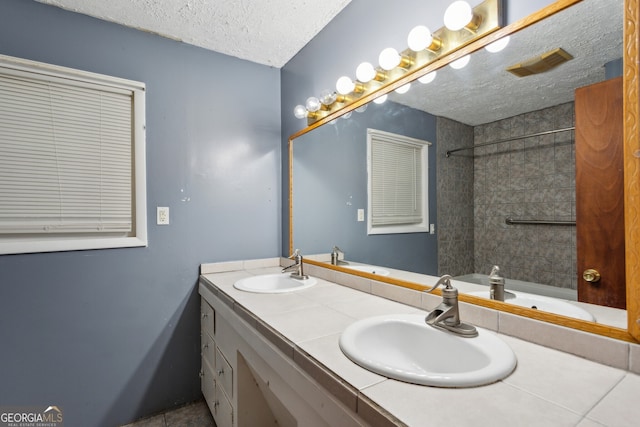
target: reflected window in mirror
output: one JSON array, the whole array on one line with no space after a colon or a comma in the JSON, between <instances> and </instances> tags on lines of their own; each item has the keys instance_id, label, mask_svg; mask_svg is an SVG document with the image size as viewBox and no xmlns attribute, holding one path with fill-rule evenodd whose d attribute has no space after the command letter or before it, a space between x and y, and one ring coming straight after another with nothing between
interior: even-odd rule
<instances>
[{"instance_id":1,"label":"reflected window in mirror","mask_svg":"<svg viewBox=\"0 0 640 427\"><path fill-rule=\"evenodd\" d=\"M430 142L374 129L367 129L368 217L368 234L420 233L428 231L428 205L429 201L428 184L428 149Z\"/></svg>"}]
</instances>

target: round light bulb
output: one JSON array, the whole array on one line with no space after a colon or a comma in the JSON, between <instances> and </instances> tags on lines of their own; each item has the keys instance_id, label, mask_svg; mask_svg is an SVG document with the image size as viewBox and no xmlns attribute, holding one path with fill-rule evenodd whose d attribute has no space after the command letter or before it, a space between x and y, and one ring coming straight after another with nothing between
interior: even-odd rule
<instances>
[{"instance_id":1,"label":"round light bulb","mask_svg":"<svg viewBox=\"0 0 640 427\"><path fill-rule=\"evenodd\" d=\"M342 76L337 80L336 87L337 92L343 95L346 95L354 91L354 90L356 86L352 79L346 76Z\"/></svg>"},{"instance_id":2,"label":"round light bulb","mask_svg":"<svg viewBox=\"0 0 640 427\"><path fill-rule=\"evenodd\" d=\"M320 97L320 101L323 105L328 106L332 104L337 100L337 96L335 92L327 89L321 92Z\"/></svg>"},{"instance_id":3,"label":"round light bulb","mask_svg":"<svg viewBox=\"0 0 640 427\"><path fill-rule=\"evenodd\" d=\"M379 104L383 104L387 99L388 95L386 94L385 94L373 100L374 103Z\"/></svg>"},{"instance_id":4,"label":"round light bulb","mask_svg":"<svg viewBox=\"0 0 640 427\"><path fill-rule=\"evenodd\" d=\"M458 70L463 68L466 67L470 60L470 55L466 55L450 63L449 65L453 68Z\"/></svg>"},{"instance_id":5,"label":"round light bulb","mask_svg":"<svg viewBox=\"0 0 640 427\"><path fill-rule=\"evenodd\" d=\"M380 53L379 58L379 65L385 70L389 71L393 69L400 64L401 58L399 54L396 49L392 48L386 48Z\"/></svg>"},{"instance_id":6,"label":"round light bulb","mask_svg":"<svg viewBox=\"0 0 640 427\"><path fill-rule=\"evenodd\" d=\"M496 53L502 51L508 44L510 40L510 36L506 36L493 42L486 46L485 47L486 50L492 53Z\"/></svg>"},{"instance_id":7,"label":"round light bulb","mask_svg":"<svg viewBox=\"0 0 640 427\"><path fill-rule=\"evenodd\" d=\"M366 83L372 80L376 77L376 71L372 64L368 62L363 62L357 67L356 72L356 77L361 83Z\"/></svg>"},{"instance_id":8,"label":"round light bulb","mask_svg":"<svg viewBox=\"0 0 640 427\"><path fill-rule=\"evenodd\" d=\"M314 112L318 111L321 107L321 105L319 99L315 97L309 97L306 101L306 109L310 112Z\"/></svg>"},{"instance_id":9,"label":"round light bulb","mask_svg":"<svg viewBox=\"0 0 640 427\"><path fill-rule=\"evenodd\" d=\"M396 89L395 88L395 92L399 94L403 94L409 91L411 84L409 83L406 84Z\"/></svg>"},{"instance_id":10,"label":"round light bulb","mask_svg":"<svg viewBox=\"0 0 640 427\"><path fill-rule=\"evenodd\" d=\"M429 28L425 26L415 26L410 32L407 39L408 46L412 51L419 52L426 49L431 45L433 41L433 37L431 32Z\"/></svg>"},{"instance_id":11,"label":"round light bulb","mask_svg":"<svg viewBox=\"0 0 640 427\"><path fill-rule=\"evenodd\" d=\"M454 1L446 10L444 16L444 24L449 30L456 31L460 30L470 23L473 18L473 12L471 6L465 1Z\"/></svg>"},{"instance_id":12,"label":"round light bulb","mask_svg":"<svg viewBox=\"0 0 640 427\"><path fill-rule=\"evenodd\" d=\"M423 84L427 84L432 82L435 78L437 74L436 70L431 72L419 78L418 81Z\"/></svg>"},{"instance_id":13,"label":"round light bulb","mask_svg":"<svg viewBox=\"0 0 640 427\"><path fill-rule=\"evenodd\" d=\"M368 104L365 104L355 109L356 112L361 113L365 112L367 110L368 106Z\"/></svg>"},{"instance_id":14,"label":"round light bulb","mask_svg":"<svg viewBox=\"0 0 640 427\"><path fill-rule=\"evenodd\" d=\"M352 113L352 111L350 111L346 113L341 116L344 119L349 119L351 117Z\"/></svg>"},{"instance_id":15,"label":"round light bulb","mask_svg":"<svg viewBox=\"0 0 640 427\"><path fill-rule=\"evenodd\" d=\"M296 105L294 109L294 116L299 119L301 119L306 118L308 113L304 105Z\"/></svg>"}]
</instances>

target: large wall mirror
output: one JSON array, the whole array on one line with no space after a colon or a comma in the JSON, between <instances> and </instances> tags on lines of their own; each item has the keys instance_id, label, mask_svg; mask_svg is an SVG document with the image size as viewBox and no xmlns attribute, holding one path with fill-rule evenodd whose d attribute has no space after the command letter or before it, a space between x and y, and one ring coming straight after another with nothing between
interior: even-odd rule
<instances>
[{"instance_id":1,"label":"large wall mirror","mask_svg":"<svg viewBox=\"0 0 640 427\"><path fill-rule=\"evenodd\" d=\"M436 275L448 274L485 283L493 265L499 265L509 289L542 295L546 298L586 309L594 318L494 301L472 294L473 285L461 300L628 341L638 337L638 314L637 219L639 209L632 201L638 185L638 151L632 151L638 140L636 42L637 0L561 0L474 43L412 76L416 79L436 70L431 83L413 82L407 94L390 93L385 104L361 103L299 132L290 138L291 248L300 248L307 254L329 253L335 245L340 247L348 264L328 267L372 278L371 273L351 270L352 265L368 264L391 274L375 278L391 283L421 289L417 285L394 276L394 270ZM434 232L382 234L367 233L367 132L369 128L430 142L428 159L427 216ZM577 176L588 175L594 159L585 159L579 148L576 156L576 139L584 138L581 116L592 122L620 121L619 128L620 171L626 171L618 201L623 211L609 215L579 208L585 185ZM621 294L617 302L589 294L602 284L583 278L582 253L593 246L603 247L603 264L622 273L616 291ZM620 114L611 119L608 109L592 109L602 101L597 94L575 95L583 89L615 81L619 96ZM627 240L609 245L580 237L587 224L606 224L605 234L617 228ZM542 56L560 60L558 48L573 57L550 70L531 74L521 67ZM509 34L508 47L497 53L488 52L484 46ZM470 52L470 62L464 69L454 69L446 63ZM515 73L506 69L516 65ZM612 169L601 165L595 169Z\"/></svg>"}]
</instances>

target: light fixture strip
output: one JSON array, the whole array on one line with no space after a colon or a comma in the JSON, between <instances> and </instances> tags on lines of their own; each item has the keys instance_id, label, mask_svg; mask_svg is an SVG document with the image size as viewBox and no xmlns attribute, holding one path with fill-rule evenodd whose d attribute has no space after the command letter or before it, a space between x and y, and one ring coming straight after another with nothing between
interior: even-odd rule
<instances>
[{"instance_id":1,"label":"light fixture strip","mask_svg":"<svg viewBox=\"0 0 640 427\"><path fill-rule=\"evenodd\" d=\"M500 21L502 4L502 0L486 0L472 9L474 16L481 16L482 18L477 30L473 33L464 29L456 31L452 31L444 27L434 32L434 37L441 39L443 47L438 52L438 56L443 56L464 47L474 41L500 28L502 24Z\"/></svg>"},{"instance_id":2,"label":"light fixture strip","mask_svg":"<svg viewBox=\"0 0 640 427\"><path fill-rule=\"evenodd\" d=\"M357 101L375 92L388 93L405 84L407 76L413 74L419 70L423 69L437 60L460 49L477 40L501 28L502 0L486 0L473 8L474 15L481 16L480 24L475 32L471 32L464 29L452 31L443 26L434 32L433 36L441 41L441 48L435 52L426 49L416 53L408 48L399 54L404 58L411 58L411 64L404 63L391 70L387 71L378 66L375 72L387 76L383 81L375 80L365 83L354 80L358 86L358 92L353 92L347 95L339 95L340 99L332 104L318 111L308 115L307 120L308 125L312 125L317 122L330 116L335 117L336 113L347 108L352 110L358 107L352 105ZM402 79L402 84L398 83Z\"/></svg>"}]
</instances>

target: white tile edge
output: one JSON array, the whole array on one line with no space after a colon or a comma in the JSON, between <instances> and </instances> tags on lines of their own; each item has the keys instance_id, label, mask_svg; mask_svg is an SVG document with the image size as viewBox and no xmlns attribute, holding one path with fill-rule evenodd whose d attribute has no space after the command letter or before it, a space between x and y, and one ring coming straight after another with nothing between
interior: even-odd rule
<instances>
[{"instance_id":1,"label":"white tile edge","mask_svg":"<svg viewBox=\"0 0 640 427\"><path fill-rule=\"evenodd\" d=\"M283 258L277 257L270 258L247 260L229 261L209 263L204 263L200 265L200 275L225 272L233 271L269 267L276 267L281 266Z\"/></svg>"}]
</instances>

